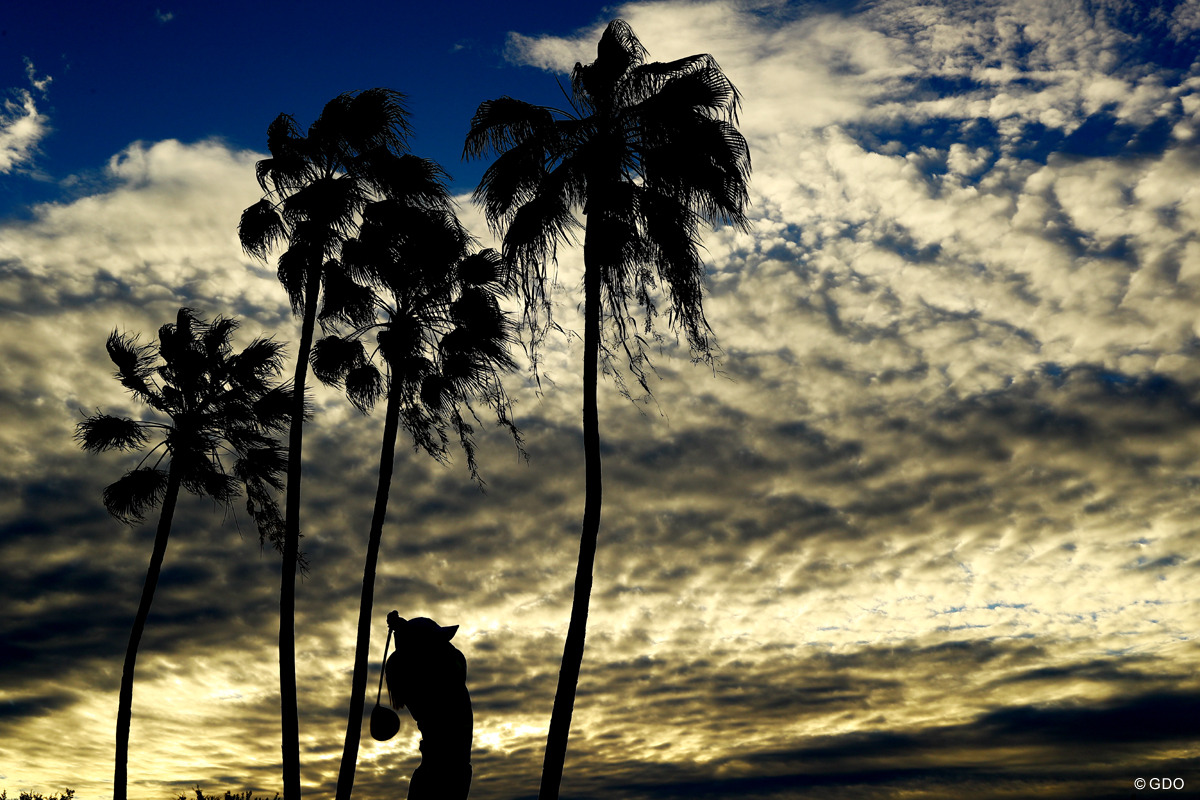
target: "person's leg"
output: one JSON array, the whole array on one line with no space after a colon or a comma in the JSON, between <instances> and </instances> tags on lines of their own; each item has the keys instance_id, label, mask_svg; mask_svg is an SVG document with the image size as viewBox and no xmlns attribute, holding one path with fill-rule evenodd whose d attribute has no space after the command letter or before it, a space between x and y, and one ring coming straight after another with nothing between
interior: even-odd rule
<instances>
[{"instance_id":1,"label":"person's leg","mask_svg":"<svg viewBox=\"0 0 1200 800\"><path fill-rule=\"evenodd\" d=\"M408 800L467 800L473 773L471 765L467 764L465 768L451 769L439 769L423 762L414 773L410 781Z\"/></svg>"},{"instance_id":2,"label":"person's leg","mask_svg":"<svg viewBox=\"0 0 1200 800\"><path fill-rule=\"evenodd\" d=\"M437 787L431 784L429 777L429 772L422 762L414 772L410 780L408 795L408 800L435 800L438 796Z\"/></svg>"}]
</instances>

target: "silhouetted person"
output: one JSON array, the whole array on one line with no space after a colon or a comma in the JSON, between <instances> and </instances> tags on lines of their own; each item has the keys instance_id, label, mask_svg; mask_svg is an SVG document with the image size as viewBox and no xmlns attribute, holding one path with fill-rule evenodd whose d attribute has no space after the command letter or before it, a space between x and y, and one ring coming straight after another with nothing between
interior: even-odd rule
<instances>
[{"instance_id":1,"label":"silhouetted person","mask_svg":"<svg viewBox=\"0 0 1200 800\"><path fill-rule=\"evenodd\" d=\"M393 610L386 619L396 641L396 651L387 659L384 671L392 706L398 710L407 706L422 735L420 746L422 761L412 776L408 796L409 800L464 800L468 796L472 774L470 759L473 729L473 717L469 693L466 686L466 663L463 654L449 642L459 626L442 627L429 618L404 619Z\"/></svg>"}]
</instances>

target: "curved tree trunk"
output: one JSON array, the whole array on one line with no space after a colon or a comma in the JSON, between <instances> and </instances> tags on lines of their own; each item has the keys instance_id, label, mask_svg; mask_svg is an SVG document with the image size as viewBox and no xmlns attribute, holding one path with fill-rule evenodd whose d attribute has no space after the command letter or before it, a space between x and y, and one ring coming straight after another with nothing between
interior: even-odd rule
<instances>
[{"instance_id":1,"label":"curved tree trunk","mask_svg":"<svg viewBox=\"0 0 1200 800\"><path fill-rule=\"evenodd\" d=\"M284 800L301 800L299 731L295 650L295 592L299 553L299 516L302 467L302 443L305 403L305 387L314 331L320 283L320 269L313 269L305 289L303 321L293 383L293 411L290 425L285 510L285 526L281 578L279 636L278 640L279 658L281 716L281 741Z\"/></svg>"},{"instance_id":2,"label":"curved tree trunk","mask_svg":"<svg viewBox=\"0 0 1200 800\"><path fill-rule=\"evenodd\" d=\"M127 800L127 771L128 749L132 710L132 697L135 663L140 642L146 623L162 567L181 481L173 458L168 473L168 482L162 505L151 557L134 623L130 634L123 666L118 709L116 731L114 785L114 800Z\"/></svg>"},{"instance_id":3,"label":"curved tree trunk","mask_svg":"<svg viewBox=\"0 0 1200 800\"><path fill-rule=\"evenodd\" d=\"M595 226L593 222L585 231L584 256L585 267L583 409L583 425L585 464L585 505L571 614L549 728L539 800L558 800L574 703L583 655L597 541L601 515L602 485L597 403L597 371L600 340L600 267L589 244Z\"/></svg>"},{"instance_id":4,"label":"curved tree trunk","mask_svg":"<svg viewBox=\"0 0 1200 800\"><path fill-rule=\"evenodd\" d=\"M391 391L390 383L379 467L379 477L369 536L361 597L352 681L350 707L343 753L336 790L336 800L349 800L352 790L362 729L367 677L369 666L371 619L373 604L373 593L383 525L385 520L390 486L394 467L395 444L398 431L399 393Z\"/></svg>"}]
</instances>

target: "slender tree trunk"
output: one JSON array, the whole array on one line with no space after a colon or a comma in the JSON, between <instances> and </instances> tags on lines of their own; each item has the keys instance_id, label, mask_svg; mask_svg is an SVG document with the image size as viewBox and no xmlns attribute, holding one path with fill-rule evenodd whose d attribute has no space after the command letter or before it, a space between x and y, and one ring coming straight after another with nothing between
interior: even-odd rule
<instances>
[{"instance_id":1,"label":"slender tree trunk","mask_svg":"<svg viewBox=\"0 0 1200 800\"><path fill-rule=\"evenodd\" d=\"M132 697L135 663L139 646L154 596L166 550L174 511L181 481L173 458L168 473L168 482L162 505L151 557L134 623L130 634L123 666L116 729L114 785L114 800L127 800L127 771L128 749L132 710Z\"/></svg>"},{"instance_id":2,"label":"slender tree trunk","mask_svg":"<svg viewBox=\"0 0 1200 800\"><path fill-rule=\"evenodd\" d=\"M398 430L399 392L392 391L390 383L383 438L380 455L378 484L369 536L361 597L352 681L350 707L343 753L336 790L336 800L349 800L352 791L361 736L370 650L370 636L374 586L383 525L385 520L390 486L394 467L395 446Z\"/></svg>"},{"instance_id":3,"label":"slender tree trunk","mask_svg":"<svg viewBox=\"0 0 1200 800\"><path fill-rule=\"evenodd\" d=\"M305 289L303 321L293 384L294 389L292 417L290 425L285 510L285 530L281 578L279 634L278 640L281 707L281 741L284 800L301 800L299 728L295 652L295 594L299 552L299 519L302 466L302 444L305 402L305 386L314 331L320 283L320 270L313 268Z\"/></svg>"},{"instance_id":4,"label":"slender tree trunk","mask_svg":"<svg viewBox=\"0 0 1200 800\"><path fill-rule=\"evenodd\" d=\"M594 219L585 232L584 256L585 266L583 409L583 425L585 464L585 505L571 614L549 728L539 800L558 800L574 703L583 655L596 549L601 516L602 484L597 405L597 364L600 341L600 267L589 244L595 226Z\"/></svg>"}]
</instances>

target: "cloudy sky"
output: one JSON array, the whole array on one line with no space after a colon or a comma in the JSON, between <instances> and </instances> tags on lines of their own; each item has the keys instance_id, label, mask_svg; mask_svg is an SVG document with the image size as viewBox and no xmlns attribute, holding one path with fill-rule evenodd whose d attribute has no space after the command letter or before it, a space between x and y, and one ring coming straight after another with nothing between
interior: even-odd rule
<instances>
[{"instance_id":1,"label":"cloudy sky","mask_svg":"<svg viewBox=\"0 0 1200 800\"><path fill-rule=\"evenodd\" d=\"M745 96L741 126L753 149L752 231L708 234L709 316L724 354L715 374L666 341L652 400L622 398L612 377L600 385L606 492L588 643L563 791L572 798L1135 797L1135 778L1171 777L1200 788L1200 559L1200 1L1066 0L667 3L510 5L418 12L365 4L336 19L315 3L246 12L244 4L135 5L81 19L61 8L6 10L0 29L0 646L0 788L109 795L119 670L154 531L109 519L99 492L137 458L83 455L70 437L81 412L134 413L103 352L109 330L151 333L185 305L294 342L298 334L272 266L252 262L237 246L237 218L259 196L253 173L271 117L286 110L306 125L335 93L381 85L410 94L417 154L438 159L454 176L465 222L487 233L468 196L483 166L457 160L474 106L501 93L555 104L555 76L592 57L603 24L624 17L657 60L710 51ZM530 459L523 463L502 433L481 437L482 494L460 460L445 468L404 448L398 459L377 593L373 660L379 657L388 609L458 625L476 712L473 799L534 797L569 608L582 500L579 340L549 339L540 394L524 372L507 378ZM188 789L279 791L276 554L262 551L246 517L191 498L181 505L138 663L130 757L131 797L165 798ZM344 728L361 572L382 420L360 415L333 392L318 391L306 436L303 529L312 571L300 586L297 617L303 780L310 797L332 796ZM401 797L419 757L411 721L396 740L362 746L357 797ZM576 330L581 255L561 253L559 320Z\"/></svg>"}]
</instances>

